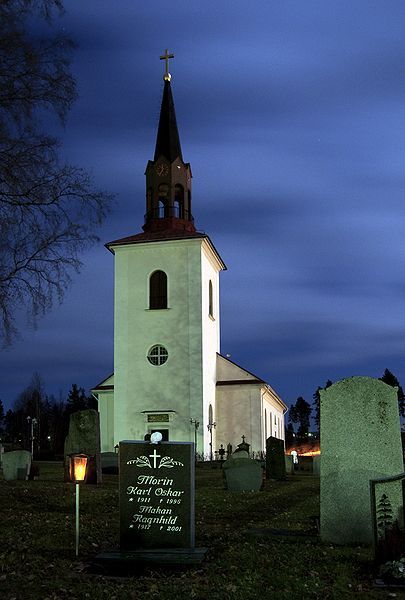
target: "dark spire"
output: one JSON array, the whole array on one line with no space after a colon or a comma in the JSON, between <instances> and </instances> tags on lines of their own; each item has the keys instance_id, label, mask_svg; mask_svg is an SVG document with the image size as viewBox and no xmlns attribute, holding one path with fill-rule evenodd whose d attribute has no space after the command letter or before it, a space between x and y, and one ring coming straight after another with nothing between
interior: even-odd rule
<instances>
[{"instance_id":1,"label":"dark spire","mask_svg":"<svg viewBox=\"0 0 405 600\"><path fill-rule=\"evenodd\" d=\"M165 79L158 130L154 158L154 162L160 157L165 157L171 163L178 157L182 160L182 155L173 99L170 82L169 80Z\"/></svg>"},{"instance_id":2,"label":"dark spire","mask_svg":"<svg viewBox=\"0 0 405 600\"><path fill-rule=\"evenodd\" d=\"M160 58L166 61L164 80L164 86L159 123L154 157L154 161L149 161L145 172L146 178L146 208L145 221L143 228L146 233L163 232L167 235L177 232L183 232L186 236L195 233L195 229L191 209L191 171L190 164L183 161L170 82L171 76L168 70L168 61L175 56L167 51Z\"/></svg>"}]
</instances>

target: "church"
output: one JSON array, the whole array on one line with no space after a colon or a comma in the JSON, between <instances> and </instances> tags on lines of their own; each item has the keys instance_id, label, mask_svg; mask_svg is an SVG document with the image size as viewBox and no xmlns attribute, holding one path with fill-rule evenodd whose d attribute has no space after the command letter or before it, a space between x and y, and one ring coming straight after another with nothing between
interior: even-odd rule
<instances>
[{"instance_id":1,"label":"church","mask_svg":"<svg viewBox=\"0 0 405 600\"><path fill-rule=\"evenodd\" d=\"M183 160L167 61L174 56L167 53L162 57L166 62L163 93L154 156L146 165L146 208L142 232L110 242L106 246L114 256L115 268L114 311L114 372L91 391L98 400L102 452L111 451L120 440L143 440L146 435L160 430L165 441L195 441L197 454L206 459L212 459L221 446L225 449L230 443L234 450L244 437L254 453L263 452L269 435L284 440L284 417L287 407L270 385L220 353L220 309L219 276L226 266L209 236L197 229L192 214L193 203L191 165Z\"/></svg>"}]
</instances>

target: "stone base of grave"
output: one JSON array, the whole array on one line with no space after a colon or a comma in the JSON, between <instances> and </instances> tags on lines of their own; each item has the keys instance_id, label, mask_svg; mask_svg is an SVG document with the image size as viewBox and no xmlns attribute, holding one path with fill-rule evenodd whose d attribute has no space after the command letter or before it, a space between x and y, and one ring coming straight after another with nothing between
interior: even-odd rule
<instances>
[{"instance_id":1,"label":"stone base of grave","mask_svg":"<svg viewBox=\"0 0 405 600\"><path fill-rule=\"evenodd\" d=\"M129 572L138 568L147 567L192 567L199 564L203 561L208 550L207 548L169 548L167 549L142 549L134 551L120 551L100 553L94 558L94 565L110 571L124 571Z\"/></svg>"}]
</instances>

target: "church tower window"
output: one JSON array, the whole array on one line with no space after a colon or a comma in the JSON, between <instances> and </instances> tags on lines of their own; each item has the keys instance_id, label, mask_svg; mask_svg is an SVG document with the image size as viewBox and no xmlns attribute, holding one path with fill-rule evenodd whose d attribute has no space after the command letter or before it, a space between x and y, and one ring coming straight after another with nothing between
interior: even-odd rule
<instances>
[{"instance_id":1,"label":"church tower window","mask_svg":"<svg viewBox=\"0 0 405 600\"><path fill-rule=\"evenodd\" d=\"M168 352L166 348L160 345L154 345L149 351L147 356L148 360L151 364L155 366L159 366L165 363L168 359Z\"/></svg>"},{"instance_id":2,"label":"church tower window","mask_svg":"<svg viewBox=\"0 0 405 600\"><path fill-rule=\"evenodd\" d=\"M213 287L211 279L209 282L209 315L212 319L214 317L213 310Z\"/></svg>"},{"instance_id":3,"label":"church tower window","mask_svg":"<svg viewBox=\"0 0 405 600\"><path fill-rule=\"evenodd\" d=\"M149 286L149 309L167 309L167 276L165 272L160 270L156 270L150 277Z\"/></svg>"},{"instance_id":4,"label":"church tower window","mask_svg":"<svg viewBox=\"0 0 405 600\"><path fill-rule=\"evenodd\" d=\"M174 210L174 216L181 219L184 218L184 189L182 185L176 183L175 187Z\"/></svg>"},{"instance_id":5,"label":"church tower window","mask_svg":"<svg viewBox=\"0 0 405 600\"><path fill-rule=\"evenodd\" d=\"M169 201L169 186L166 184L160 184L158 189L159 213L156 218L163 218L168 216L169 204L168 199Z\"/></svg>"}]
</instances>

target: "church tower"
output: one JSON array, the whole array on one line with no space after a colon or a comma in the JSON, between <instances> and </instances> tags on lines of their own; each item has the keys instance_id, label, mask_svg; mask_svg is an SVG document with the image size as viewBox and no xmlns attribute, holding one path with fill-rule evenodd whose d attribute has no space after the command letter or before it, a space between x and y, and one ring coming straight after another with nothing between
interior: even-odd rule
<instances>
[{"instance_id":1,"label":"church tower","mask_svg":"<svg viewBox=\"0 0 405 600\"><path fill-rule=\"evenodd\" d=\"M103 403L105 430L104 434L114 445L125 439L143 439L146 434L158 430L170 441L193 441L196 433L198 453L209 454L215 441L215 422L216 365L220 344L219 311L219 273L226 267L208 236L196 230L192 214L191 167L183 159L167 62L172 56L165 52L166 72L154 157L146 166L146 210L142 233L110 242L106 247L115 255L114 363L113 394L110 401Z\"/></svg>"}]
</instances>

